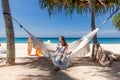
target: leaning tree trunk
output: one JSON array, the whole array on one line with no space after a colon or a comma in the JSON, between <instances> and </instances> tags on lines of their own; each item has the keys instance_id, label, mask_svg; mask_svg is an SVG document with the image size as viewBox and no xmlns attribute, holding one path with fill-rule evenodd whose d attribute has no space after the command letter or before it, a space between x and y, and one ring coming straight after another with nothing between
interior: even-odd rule
<instances>
[{"instance_id":1,"label":"leaning tree trunk","mask_svg":"<svg viewBox=\"0 0 120 80\"><path fill-rule=\"evenodd\" d=\"M92 32L95 28L95 5L94 7L95 1L93 0L91 0L90 7L91 5L91 26ZM95 46L94 46L98 41L97 40L97 36L96 34L93 38L93 42L92 51L92 55L93 61L95 59L94 52L94 51Z\"/></svg>"},{"instance_id":2,"label":"leaning tree trunk","mask_svg":"<svg viewBox=\"0 0 120 80\"><path fill-rule=\"evenodd\" d=\"M5 26L6 30L6 34L7 44L7 54L6 61L6 65L14 65L15 63L15 49L14 36L14 31L13 26L12 19L10 15L11 15L10 11L9 2L8 0L1 0L2 4L3 13L4 15L3 14L4 18Z\"/></svg>"}]
</instances>

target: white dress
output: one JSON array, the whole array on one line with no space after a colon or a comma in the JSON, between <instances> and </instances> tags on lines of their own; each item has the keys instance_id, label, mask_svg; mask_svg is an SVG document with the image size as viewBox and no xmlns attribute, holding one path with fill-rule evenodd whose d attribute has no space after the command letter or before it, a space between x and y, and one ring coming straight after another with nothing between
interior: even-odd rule
<instances>
[{"instance_id":1,"label":"white dress","mask_svg":"<svg viewBox=\"0 0 120 80\"><path fill-rule=\"evenodd\" d=\"M59 46L57 48L57 52L55 54L52 58L52 61L55 66L60 68L61 69L66 69L69 65L69 58L64 54L62 58L61 59L60 55L63 54L66 48L67 47L63 47Z\"/></svg>"}]
</instances>

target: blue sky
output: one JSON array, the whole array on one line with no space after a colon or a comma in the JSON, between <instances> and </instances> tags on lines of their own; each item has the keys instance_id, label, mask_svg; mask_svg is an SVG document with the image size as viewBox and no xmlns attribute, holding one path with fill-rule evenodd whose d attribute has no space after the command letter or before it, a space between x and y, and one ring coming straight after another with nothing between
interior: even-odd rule
<instances>
[{"instance_id":1,"label":"blue sky","mask_svg":"<svg viewBox=\"0 0 120 80\"><path fill-rule=\"evenodd\" d=\"M49 16L47 10L41 10L38 3L38 0L9 0L10 4L11 12L13 17L14 17L27 29L33 34L37 37L57 37L61 35L64 35L66 37L81 37L86 34L90 32L91 31L90 22L90 14L85 14L82 16L75 13L73 14L72 18L69 16L65 16L64 13L60 13L57 15L50 17ZM102 27L98 33L98 37L120 37L120 33L112 24L111 19ZM14 27L15 37L26 37L29 35L22 29L13 21ZM4 21L2 11L1 0L0 1L0 35L1 37L5 37L5 32ZM107 14L103 15L96 17L96 26L100 25L110 14Z\"/></svg>"}]
</instances>

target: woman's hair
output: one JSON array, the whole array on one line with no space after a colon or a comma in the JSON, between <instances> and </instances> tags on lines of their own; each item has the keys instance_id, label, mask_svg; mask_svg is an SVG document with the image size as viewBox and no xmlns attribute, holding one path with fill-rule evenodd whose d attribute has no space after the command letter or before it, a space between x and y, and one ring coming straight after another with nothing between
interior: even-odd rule
<instances>
[{"instance_id":1,"label":"woman's hair","mask_svg":"<svg viewBox=\"0 0 120 80\"><path fill-rule=\"evenodd\" d=\"M65 39L64 36L60 36L60 37L62 41L61 45L64 46L68 46L68 44L67 44Z\"/></svg>"}]
</instances>

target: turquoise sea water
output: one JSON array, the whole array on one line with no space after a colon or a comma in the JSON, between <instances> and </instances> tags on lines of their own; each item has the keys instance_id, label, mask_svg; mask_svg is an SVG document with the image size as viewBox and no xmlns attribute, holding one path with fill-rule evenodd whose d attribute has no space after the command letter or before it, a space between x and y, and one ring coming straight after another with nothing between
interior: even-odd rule
<instances>
[{"instance_id":1,"label":"turquoise sea water","mask_svg":"<svg viewBox=\"0 0 120 80\"><path fill-rule=\"evenodd\" d=\"M120 44L120 38L98 38L99 43L104 44ZM58 43L58 41L59 43L58 38L37 38L43 41L47 41L46 42L49 40L54 43ZM28 39L27 37L23 38L15 38L15 42L18 43L27 43ZM79 38L66 38L66 41L69 43L76 40L81 39ZM6 38L0 38L0 43L6 43ZM92 43L92 40L89 42Z\"/></svg>"}]
</instances>

